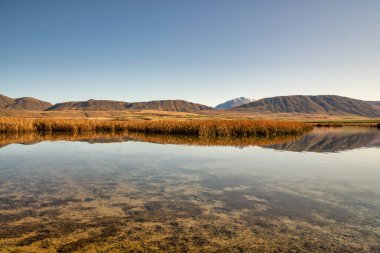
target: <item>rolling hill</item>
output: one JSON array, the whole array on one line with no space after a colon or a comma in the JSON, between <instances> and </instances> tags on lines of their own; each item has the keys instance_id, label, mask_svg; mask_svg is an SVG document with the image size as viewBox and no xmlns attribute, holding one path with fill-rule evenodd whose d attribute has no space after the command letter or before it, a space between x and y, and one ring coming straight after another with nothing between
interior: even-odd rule
<instances>
[{"instance_id":1,"label":"rolling hill","mask_svg":"<svg viewBox=\"0 0 380 253\"><path fill-rule=\"evenodd\" d=\"M256 101L253 99L244 97L240 97L238 98L232 99L220 104L215 107L215 109L227 109L242 105Z\"/></svg>"},{"instance_id":2,"label":"rolling hill","mask_svg":"<svg viewBox=\"0 0 380 253\"><path fill-rule=\"evenodd\" d=\"M380 117L380 102L374 101L365 101L344 97L332 95L308 96L297 95L295 96L283 96L266 98L227 109L231 114L239 110L242 113L261 113L265 114L275 113L279 114L283 113L311 115L353 115L367 117ZM174 112L192 112L213 110L213 108L205 105L190 102L182 100L161 100L145 102L130 102L107 100L94 100L58 103L54 105L48 102L29 97L18 98L14 99L0 94L0 111L2 115L22 115L28 112L33 113L47 111L56 112L61 114L67 111L78 112L82 111L87 113L91 112L113 112L151 110ZM216 107L219 109L227 108L236 104L247 102L249 99L241 97L226 102Z\"/></svg>"},{"instance_id":3,"label":"rolling hill","mask_svg":"<svg viewBox=\"0 0 380 253\"><path fill-rule=\"evenodd\" d=\"M146 102L136 102L130 103L121 101L103 100L87 100L89 101L70 102L66 102L57 104L47 109L47 110L52 111L79 110L89 110L93 111L98 110L160 110L165 111L188 112L202 110L211 110L212 108L204 105L193 103L187 101L181 100L162 100Z\"/></svg>"},{"instance_id":4,"label":"rolling hill","mask_svg":"<svg viewBox=\"0 0 380 253\"><path fill-rule=\"evenodd\" d=\"M91 100L86 101L68 102L58 103L48 108L46 110L53 111L77 110L125 110L127 107L128 103L126 102L121 101L103 100L95 100L91 99Z\"/></svg>"},{"instance_id":5,"label":"rolling hill","mask_svg":"<svg viewBox=\"0 0 380 253\"><path fill-rule=\"evenodd\" d=\"M14 103L14 99L0 94L0 107L5 107L10 104Z\"/></svg>"},{"instance_id":6,"label":"rolling hill","mask_svg":"<svg viewBox=\"0 0 380 253\"><path fill-rule=\"evenodd\" d=\"M332 95L307 96L299 95L295 95L293 96L283 96L266 98L250 103L232 108L234 110L251 110L257 112L286 113L315 114L346 115L355 115L367 117L380 117L380 112L376 109L364 101L340 96Z\"/></svg>"},{"instance_id":7,"label":"rolling hill","mask_svg":"<svg viewBox=\"0 0 380 253\"><path fill-rule=\"evenodd\" d=\"M23 98L19 98L14 100L14 103L7 105L6 108L11 109L22 110L26 110L39 111L44 110L52 106L52 104L48 102L29 97L25 97Z\"/></svg>"},{"instance_id":8,"label":"rolling hill","mask_svg":"<svg viewBox=\"0 0 380 253\"><path fill-rule=\"evenodd\" d=\"M367 103L376 109L380 112L380 101L366 101L366 103Z\"/></svg>"},{"instance_id":9,"label":"rolling hill","mask_svg":"<svg viewBox=\"0 0 380 253\"><path fill-rule=\"evenodd\" d=\"M159 101L139 102L131 103L128 105L128 109L143 109L160 110L167 111L188 112L204 110L211 110L214 108L204 105L190 102L182 100L157 100Z\"/></svg>"},{"instance_id":10,"label":"rolling hill","mask_svg":"<svg viewBox=\"0 0 380 253\"><path fill-rule=\"evenodd\" d=\"M44 110L52 106L52 104L48 102L29 97L18 98L14 99L3 95L0 95L0 106L7 109L23 110L40 111Z\"/></svg>"}]
</instances>

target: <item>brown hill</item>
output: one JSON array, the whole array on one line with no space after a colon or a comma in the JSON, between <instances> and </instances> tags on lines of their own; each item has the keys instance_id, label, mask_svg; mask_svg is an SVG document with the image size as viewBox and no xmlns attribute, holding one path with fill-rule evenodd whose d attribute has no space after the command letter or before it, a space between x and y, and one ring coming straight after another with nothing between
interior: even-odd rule
<instances>
[{"instance_id":1,"label":"brown hill","mask_svg":"<svg viewBox=\"0 0 380 253\"><path fill-rule=\"evenodd\" d=\"M232 108L235 110L250 110L258 112L287 113L318 114L343 115L355 115L367 117L380 117L380 112L364 101L350 98L333 95L305 96L298 95L293 96L283 96L266 98L247 104Z\"/></svg>"},{"instance_id":2,"label":"brown hill","mask_svg":"<svg viewBox=\"0 0 380 253\"><path fill-rule=\"evenodd\" d=\"M140 102L130 103L128 106L129 109L144 109L159 110L168 111L187 112L203 110L211 110L214 108L200 104L190 102L182 100L157 100L159 101Z\"/></svg>"},{"instance_id":3,"label":"brown hill","mask_svg":"<svg viewBox=\"0 0 380 253\"><path fill-rule=\"evenodd\" d=\"M366 101L366 103L367 103L376 109L380 112L380 101Z\"/></svg>"},{"instance_id":4,"label":"brown hill","mask_svg":"<svg viewBox=\"0 0 380 253\"><path fill-rule=\"evenodd\" d=\"M10 104L14 103L14 99L0 94L0 107L5 107Z\"/></svg>"},{"instance_id":5,"label":"brown hill","mask_svg":"<svg viewBox=\"0 0 380 253\"><path fill-rule=\"evenodd\" d=\"M380 101L367 101L365 102L371 105L373 105L380 106Z\"/></svg>"},{"instance_id":6,"label":"brown hill","mask_svg":"<svg viewBox=\"0 0 380 253\"><path fill-rule=\"evenodd\" d=\"M52 106L47 109L48 110L54 111L75 110L123 110L127 108L128 103L126 102L121 101L103 100L94 100L92 99L87 101L67 102L59 103Z\"/></svg>"},{"instance_id":7,"label":"brown hill","mask_svg":"<svg viewBox=\"0 0 380 253\"><path fill-rule=\"evenodd\" d=\"M19 98L14 100L14 103L9 104L5 107L9 109L24 110L41 111L46 109L52 106L52 104L48 102L29 97L22 97L24 98Z\"/></svg>"},{"instance_id":8,"label":"brown hill","mask_svg":"<svg viewBox=\"0 0 380 253\"><path fill-rule=\"evenodd\" d=\"M52 104L48 102L29 97L26 97L14 99L0 94L0 107L7 108L7 109L26 110L41 111L46 109L53 105Z\"/></svg>"},{"instance_id":9,"label":"brown hill","mask_svg":"<svg viewBox=\"0 0 380 253\"><path fill-rule=\"evenodd\" d=\"M89 110L93 111L98 110L142 110L144 109L169 111L186 112L202 110L211 110L212 108L204 105L198 104L193 103L181 100L164 100L145 102L139 102L129 103L121 101L101 100L87 100L89 101L70 102L66 102L57 104L47 109L47 110L52 111L77 110Z\"/></svg>"}]
</instances>

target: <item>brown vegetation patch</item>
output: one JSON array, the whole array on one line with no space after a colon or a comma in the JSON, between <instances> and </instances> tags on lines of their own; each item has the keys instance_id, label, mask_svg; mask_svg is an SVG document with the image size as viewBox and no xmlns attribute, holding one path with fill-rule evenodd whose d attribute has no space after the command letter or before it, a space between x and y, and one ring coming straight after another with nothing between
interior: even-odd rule
<instances>
[{"instance_id":1,"label":"brown vegetation patch","mask_svg":"<svg viewBox=\"0 0 380 253\"><path fill-rule=\"evenodd\" d=\"M8 118L2 117L0 120L0 133L20 133L41 132L45 133L60 132L78 133L95 132L132 132L152 134L165 134L184 135L204 137L249 137L253 136L260 137L268 137L290 135L298 135L311 129L310 125L298 122L293 122L262 120L184 120L186 121L170 120L142 121L118 121L96 120L74 119L36 119Z\"/></svg>"}]
</instances>

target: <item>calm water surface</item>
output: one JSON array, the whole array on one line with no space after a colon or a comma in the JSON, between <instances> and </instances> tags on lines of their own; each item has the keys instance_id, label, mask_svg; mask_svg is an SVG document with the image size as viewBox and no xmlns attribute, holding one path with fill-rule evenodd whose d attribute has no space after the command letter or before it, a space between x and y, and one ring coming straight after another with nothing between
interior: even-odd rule
<instances>
[{"instance_id":1,"label":"calm water surface","mask_svg":"<svg viewBox=\"0 0 380 253\"><path fill-rule=\"evenodd\" d=\"M98 143L59 141L49 141L26 145L12 144L0 147L0 252L141 252L195 252L380 252L380 130L368 128L319 128L294 141L262 146L240 147L194 146L163 144L133 141Z\"/></svg>"}]
</instances>

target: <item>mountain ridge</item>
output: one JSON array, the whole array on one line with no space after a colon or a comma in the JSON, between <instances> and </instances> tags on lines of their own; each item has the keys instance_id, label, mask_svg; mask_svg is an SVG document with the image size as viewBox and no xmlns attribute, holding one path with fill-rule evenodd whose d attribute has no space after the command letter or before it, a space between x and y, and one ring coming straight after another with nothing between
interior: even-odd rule
<instances>
[{"instance_id":1,"label":"mountain ridge","mask_svg":"<svg viewBox=\"0 0 380 253\"><path fill-rule=\"evenodd\" d=\"M380 101L366 101L335 95L319 95L315 96L307 95L293 95L291 96L281 96L265 98L231 108L223 109L231 111L248 111L254 113L281 113L339 115L353 115L373 118L380 117ZM177 112L191 112L207 110L213 110L214 108L204 105L183 100L156 100L145 102L131 102L108 100L96 100L92 99L85 101L75 101L58 103L54 105L48 102L29 97L17 98L8 97L0 94L0 108L3 113L6 109L7 114L17 113L21 116L24 110L34 111L103 111L144 110L155 110ZM241 97L227 101L232 103L239 101L247 101L245 97Z\"/></svg>"},{"instance_id":2,"label":"mountain ridge","mask_svg":"<svg viewBox=\"0 0 380 253\"><path fill-rule=\"evenodd\" d=\"M130 102L107 100L94 100L92 99L87 101L83 101L65 102L56 104L46 109L49 111L77 110L139 110L146 109L167 111L186 112L196 111L203 110L210 110L214 109L205 105L189 102L184 100L157 100L145 102Z\"/></svg>"},{"instance_id":3,"label":"mountain ridge","mask_svg":"<svg viewBox=\"0 0 380 253\"><path fill-rule=\"evenodd\" d=\"M53 111L74 110L124 110L126 107L128 103L123 101L105 100L99 100L89 99L91 100L83 101L73 101L58 103L46 109L48 111Z\"/></svg>"},{"instance_id":4,"label":"mountain ridge","mask_svg":"<svg viewBox=\"0 0 380 253\"><path fill-rule=\"evenodd\" d=\"M380 106L380 101L364 101L367 103L371 105L375 105Z\"/></svg>"},{"instance_id":5,"label":"mountain ridge","mask_svg":"<svg viewBox=\"0 0 380 253\"><path fill-rule=\"evenodd\" d=\"M242 105L256 101L257 100L251 99L253 98L241 97L237 97L239 98L235 98L222 103L215 106L215 109L229 109L238 106Z\"/></svg>"},{"instance_id":6,"label":"mountain ridge","mask_svg":"<svg viewBox=\"0 0 380 253\"><path fill-rule=\"evenodd\" d=\"M14 99L4 95L0 94L0 107L6 108L5 107L8 105L14 103Z\"/></svg>"},{"instance_id":7,"label":"mountain ridge","mask_svg":"<svg viewBox=\"0 0 380 253\"><path fill-rule=\"evenodd\" d=\"M376 109L380 112L380 101L364 101Z\"/></svg>"},{"instance_id":8,"label":"mountain ridge","mask_svg":"<svg viewBox=\"0 0 380 253\"><path fill-rule=\"evenodd\" d=\"M48 102L37 99L30 97L21 97L23 98L18 98L13 101L16 101L12 104L7 105L6 108L10 109L23 110L33 110L35 111L44 110L52 106L52 104Z\"/></svg>"},{"instance_id":9,"label":"mountain ridge","mask_svg":"<svg viewBox=\"0 0 380 253\"><path fill-rule=\"evenodd\" d=\"M41 111L46 109L53 105L52 104L46 101L45 101L30 97L12 98L5 96L0 94L0 107L7 109L24 110L30 110Z\"/></svg>"},{"instance_id":10,"label":"mountain ridge","mask_svg":"<svg viewBox=\"0 0 380 253\"><path fill-rule=\"evenodd\" d=\"M232 110L251 110L257 112L284 113L324 114L343 115L355 115L367 117L380 117L380 112L378 110L362 100L355 99L336 95L318 95L314 96L308 95L293 95L291 96L281 96L265 98L258 100L254 102L232 108Z\"/></svg>"}]
</instances>

